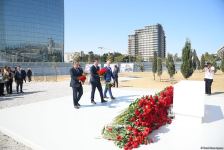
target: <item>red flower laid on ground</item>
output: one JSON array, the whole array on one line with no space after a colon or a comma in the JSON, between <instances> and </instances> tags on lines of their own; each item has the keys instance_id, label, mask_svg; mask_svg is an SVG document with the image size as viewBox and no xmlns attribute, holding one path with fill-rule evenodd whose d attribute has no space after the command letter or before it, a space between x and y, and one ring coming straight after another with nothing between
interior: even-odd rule
<instances>
[{"instance_id":1,"label":"red flower laid on ground","mask_svg":"<svg viewBox=\"0 0 224 150\"><path fill-rule=\"evenodd\" d=\"M124 148L126 150L131 150L138 147L139 145L153 143L152 139L148 137L151 132L166 124L170 124L172 122L172 118L169 114L172 107L173 101L173 87L171 86L162 91L154 96L150 95L151 96L146 96L138 99L129 105L128 109L118 116L115 119L111 127L114 129L108 128L104 128L102 133L105 139L112 139L120 148Z\"/></svg>"},{"instance_id":2,"label":"red flower laid on ground","mask_svg":"<svg viewBox=\"0 0 224 150\"><path fill-rule=\"evenodd\" d=\"M117 140L119 141L122 140L122 136L118 135L120 136L117 136Z\"/></svg>"},{"instance_id":3,"label":"red flower laid on ground","mask_svg":"<svg viewBox=\"0 0 224 150\"><path fill-rule=\"evenodd\" d=\"M79 75L78 80L79 80L84 83L86 79L86 76L84 75L80 76Z\"/></svg>"},{"instance_id":4,"label":"red flower laid on ground","mask_svg":"<svg viewBox=\"0 0 224 150\"><path fill-rule=\"evenodd\" d=\"M99 76L104 76L107 71L107 69L106 68L102 68L97 72Z\"/></svg>"}]
</instances>

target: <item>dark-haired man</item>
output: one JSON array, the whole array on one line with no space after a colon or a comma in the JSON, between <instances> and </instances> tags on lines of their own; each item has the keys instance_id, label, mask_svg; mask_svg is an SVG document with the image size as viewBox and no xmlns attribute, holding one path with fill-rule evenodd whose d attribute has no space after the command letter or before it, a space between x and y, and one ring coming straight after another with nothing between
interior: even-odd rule
<instances>
[{"instance_id":1,"label":"dark-haired man","mask_svg":"<svg viewBox=\"0 0 224 150\"><path fill-rule=\"evenodd\" d=\"M83 89L81 81L78 79L81 75L82 77L83 71L81 67L80 68L79 62L75 61L73 64L73 66L70 70L71 79L70 84L71 88L72 86L73 92L73 100L74 108L79 109L80 106L79 101L81 98L83 94Z\"/></svg>"},{"instance_id":2,"label":"dark-haired man","mask_svg":"<svg viewBox=\"0 0 224 150\"><path fill-rule=\"evenodd\" d=\"M16 85L17 95L19 92L19 86L20 88L20 92L23 93L23 79L20 67L16 67L15 75L15 79Z\"/></svg>"},{"instance_id":3,"label":"dark-haired man","mask_svg":"<svg viewBox=\"0 0 224 150\"><path fill-rule=\"evenodd\" d=\"M92 87L91 94L91 102L92 104L96 104L95 100L94 102L95 89L97 88L99 92L101 100L101 103L108 102L106 101L105 101L103 97L103 93L102 86L100 81L100 77L97 72L98 72L100 68L99 67L98 65L99 63L98 59L95 59L94 62L95 63L91 66L90 71L90 82Z\"/></svg>"}]
</instances>

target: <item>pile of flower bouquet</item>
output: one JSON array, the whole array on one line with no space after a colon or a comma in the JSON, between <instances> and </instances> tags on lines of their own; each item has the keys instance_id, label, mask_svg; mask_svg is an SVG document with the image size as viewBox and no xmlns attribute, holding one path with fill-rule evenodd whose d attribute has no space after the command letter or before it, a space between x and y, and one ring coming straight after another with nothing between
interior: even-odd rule
<instances>
[{"instance_id":1,"label":"pile of flower bouquet","mask_svg":"<svg viewBox=\"0 0 224 150\"><path fill-rule=\"evenodd\" d=\"M84 75L78 77L78 81L79 80L83 83L84 83L86 79L86 75L82 74Z\"/></svg>"},{"instance_id":2,"label":"pile of flower bouquet","mask_svg":"<svg viewBox=\"0 0 224 150\"><path fill-rule=\"evenodd\" d=\"M104 76L107 71L107 69L106 68L102 68L97 72L99 76Z\"/></svg>"},{"instance_id":3,"label":"pile of flower bouquet","mask_svg":"<svg viewBox=\"0 0 224 150\"><path fill-rule=\"evenodd\" d=\"M141 144L147 144L154 141L150 140L149 134L153 131L166 124L171 124L172 118L169 114L170 109L172 108L173 100L173 87L171 86L166 88L162 91L154 96L145 96L139 99L137 99L132 103L129 106L124 112L117 116L111 124L104 127L102 134L104 138L110 140L115 141L116 145L126 150L130 150L137 147Z\"/></svg>"}]
</instances>

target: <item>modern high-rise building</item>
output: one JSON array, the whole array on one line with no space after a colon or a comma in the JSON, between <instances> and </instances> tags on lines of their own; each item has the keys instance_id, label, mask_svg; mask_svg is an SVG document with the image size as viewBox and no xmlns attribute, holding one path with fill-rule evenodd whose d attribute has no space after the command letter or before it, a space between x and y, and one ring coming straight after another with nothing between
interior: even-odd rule
<instances>
[{"instance_id":1,"label":"modern high-rise building","mask_svg":"<svg viewBox=\"0 0 224 150\"><path fill-rule=\"evenodd\" d=\"M64 58L64 0L0 0L0 61L19 62L45 62L58 61L63 62Z\"/></svg>"},{"instance_id":2,"label":"modern high-rise building","mask_svg":"<svg viewBox=\"0 0 224 150\"><path fill-rule=\"evenodd\" d=\"M138 55L142 57L144 61L149 61L153 56L155 51L159 57L164 58L165 58L166 54L166 39L164 31L162 25L158 24L157 25L145 26L145 28L143 29L135 30L135 34L131 35L128 36L128 54L132 56L136 56Z\"/></svg>"}]
</instances>

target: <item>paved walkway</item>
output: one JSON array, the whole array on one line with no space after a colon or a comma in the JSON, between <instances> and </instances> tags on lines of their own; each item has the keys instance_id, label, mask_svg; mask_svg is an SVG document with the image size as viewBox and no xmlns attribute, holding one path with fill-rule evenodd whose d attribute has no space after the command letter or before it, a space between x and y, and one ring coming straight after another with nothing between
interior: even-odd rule
<instances>
[{"instance_id":1,"label":"paved walkway","mask_svg":"<svg viewBox=\"0 0 224 150\"><path fill-rule=\"evenodd\" d=\"M56 98L72 95L72 91L70 87L69 86L69 81L65 81L63 82L38 82L24 83L24 94L16 94L8 95L4 97L0 97L0 109L23 105L37 102L49 100L53 100ZM15 140L1 132L1 129L0 131L0 149L3 150L30 150L30 148L29 148L23 144ZM120 77L119 80L120 82L124 82L128 80L132 80L134 78L128 77ZM84 85L84 90L87 91L90 89L90 85ZM15 83L13 86L13 93L15 93ZM63 88L63 93L62 91Z\"/></svg>"},{"instance_id":2,"label":"paved walkway","mask_svg":"<svg viewBox=\"0 0 224 150\"><path fill-rule=\"evenodd\" d=\"M90 92L85 92L80 102L82 106L79 110L73 108L72 100L72 96L67 96L52 100L35 103L13 107L0 110L0 130L8 135L12 137L16 140L34 149L47 150L59 150L66 149L64 150L77 149L87 149L91 146L94 150L97 145L105 148L109 146L113 149L116 149L116 146L111 142L105 140L101 138L101 131L104 125L111 122L112 119L123 110L136 98L142 95L147 94L153 94L153 91L131 90L114 89L113 92L117 99L104 104L99 103L99 95L96 91L96 99L97 105L91 105L89 98Z\"/></svg>"},{"instance_id":3,"label":"paved walkway","mask_svg":"<svg viewBox=\"0 0 224 150\"><path fill-rule=\"evenodd\" d=\"M5 107L10 107L32 103L40 101L52 100L55 98L57 98L65 96L72 95L72 90L70 86L69 88L69 81L65 81L61 82L28 82L23 84L24 86L23 91L25 92L22 94L13 94L8 96L2 97L0 97L0 109L7 108ZM120 77L119 80L119 82L124 82L129 80L133 80L135 78L127 77ZM89 91L90 89L90 85L86 84L84 86L84 91ZM15 88L15 82L13 85L13 93L16 93Z\"/></svg>"},{"instance_id":4,"label":"paved walkway","mask_svg":"<svg viewBox=\"0 0 224 150\"><path fill-rule=\"evenodd\" d=\"M71 93L71 89L63 84L60 86L64 88L57 89L52 82L42 87L48 89L51 85L53 89L52 92L53 96L58 94L58 97L48 101L42 100L39 102L2 109L0 111L0 131L1 131L14 138L15 140L25 144L33 149L50 150L70 150L78 149L76 150L100 149L114 150L118 149L113 143L113 142L102 139L100 135L103 126L108 123L118 114L124 109L137 97L148 94L152 94L156 91L151 90L118 88L119 89L114 88L113 92L117 99L104 104L99 103L99 95L97 90L96 93L96 99L97 105L90 104L89 97L90 95L89 86L85 87L85 91L80 103L83 106L78 110L73 108ZM138 149L144 150L148 149L152 150L165 149L180 150L178 149L194 150L198 150L201 146L224 147L224 114L224 93L215 93L211 96L206 96L205 103L205 116L202 124L198 123L197 119L185 116L176 116L176 117L171 125L164 126L154 132L150 136L156 141L150 145L142 146ZM40 98L41 96L36 97L36 94L30 94L31 100ZM60 93L65 93L69 95L60 95ZM26 96L25 100L30 100ZM43 94L45 92L38 92Z\"/></svg>"}]
</instances>

